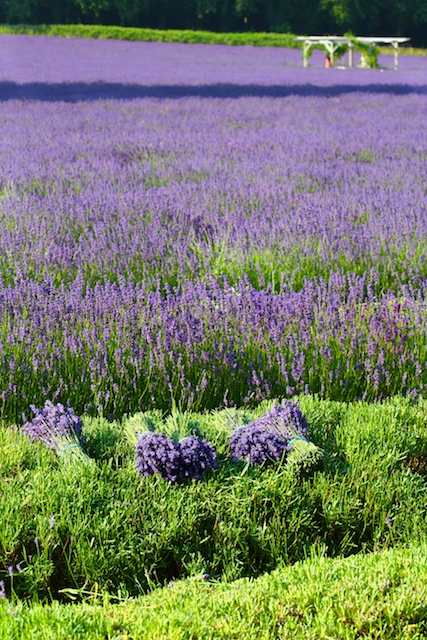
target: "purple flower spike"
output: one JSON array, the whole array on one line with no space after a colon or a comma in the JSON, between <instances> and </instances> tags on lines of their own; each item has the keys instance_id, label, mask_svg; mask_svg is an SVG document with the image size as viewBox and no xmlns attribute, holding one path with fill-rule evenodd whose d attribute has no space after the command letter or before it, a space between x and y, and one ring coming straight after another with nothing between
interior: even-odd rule
<instances>
[{"instance_id":1,"label":"purple flower spike","mask_svg":"<svg viewBox=\"0 0 427 640\"><path fill-rule=\"evenodd\" d=\"M180 480L180 465L181 457L179 447L174 441L162 433L143 433L136 444L136 470L142 475L147 477L157 472L166 480L173 482Z\"/></svg>"},{"instance_id":2,"label":"purple flower spike","mask_svg":"<svg viewBox=\"0 0 427 640\"><path fill-rule=\"evenodd\" d=\"M26 422L23 427L23 431L30 438L32 442L39 441L49 448L58 451L65 441L77 439L80 444L82 443L82 420L74 412L72 408L67 409L60 403L54 405L51 401L47 400L43 409L38 409L32 404L31 409L36 414L31 422Z\"/></svg>"},{"instance_id":3,"label":"purple flower spike","mask_svg":"<svg viewBox=\"0 0 427 640\"><path fill-rule=\"evenodd\" d=\"M195 436L190 436L180 441L179 445L181 456L181 473L183 478L188 478L200 479L203 473L211 469L216 469L218 465L214 448L208 441Z\"/></svg>"},{"instance_id":4,"label":"purple flower spike","mask_svg":"<svg viewBox=\"0 0 427 640\"><path fill-rule=\"evenodd\" d=\"M231 436L230 441L231 457L235 460L243 460L247 461L252 465L258 465L271 462L278 462L286 452L290 450L286 439L275 433L271 432L255 422L239 428Z\"/></svg>"}]
</instances>

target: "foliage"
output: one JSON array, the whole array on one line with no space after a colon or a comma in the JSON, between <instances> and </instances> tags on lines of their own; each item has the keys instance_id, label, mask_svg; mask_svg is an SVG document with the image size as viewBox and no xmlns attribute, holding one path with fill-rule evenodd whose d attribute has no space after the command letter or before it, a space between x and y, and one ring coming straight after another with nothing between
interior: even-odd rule
<instances>
[{"instance_id":1,"label":"foliage","mask_svg":"<svg viewBox=\"0 0 427 640\"><path fill-rule=\"evenodd\" d=\"M83 594L101 588L118 597L139 594L182 577L209 574L212 578L232 580L273 570L279 563L290 564L307 557L312 549L322 547L329 557L383 549L420 538L427 533L425 514L427 499L425 479L427 452L426 403L397 399L381 405L332 403L302 396L298 402L308 422L308 435L314 444L325 449L324 467L308 479L295 475L283 464L256 469L240 463L230 463L229 435L237 422L253 421L272 408L266 402L252 411L227 410L193 415L202 436L214 444L220 468L196 481L173 485L156 476L142 478L135 469L134 450L126 441L126 424L83 418L83 434L88 452L97 461L92 465L62 466L54 452L28 439L21 431L5 425L0 429L0 482L9 489L0 493L0 580L4 580L6 596L41 598ZM158 432L167 431L166 421L155 413L146 415Z\"/></svg>"},{"instance_id":2,"label":"foliage","mask_svg":"<svg viewBox=\"0 0 427 640\"><path fill-rule=\"evenodd\" d=\"M322 549L314 550L306 560L289 567L281 567L254 580L247 578L232 582L219 583L196 576L173 584L136 599L123 599L118 603L102 591L86 591L86 603L64 605L54 602L50 605L0 602L0 632L12 640L35 640L51 636L58 640L80 637L90 640L121 637L144 638L148 640L227 639L270 640L277 637L301 639L326 637L350 640L356 637L371 639L393 640L398 637L416 640L425 635L425 600L427 592L427 546L424 539L406 546L371 554L361 554L347 558L329 558L323 556Z\"/></svg>"},{"instance_id":3,"label":"foliage","mask_svg":"<svg viewBox=\"0 0 427 640\"><path fill-rule=\"evenodd\" d=\"M372 44L362 42L351 34L344 34L350 38L354 46L354 49L362 54L362 64L369 68L378 68L378 61L379 47Z\"/></svg>"},{"instance_id":4,"label":"foliage","mask_svg":"<svg viewBox=\"0 0 427 640\"><path fill-rule=\"evenodd\" d=\"M100 39L109 39L146 42L162 42L200 44L223 44L233 46L250 46L300 48L300 43L295 41L295 36L289 33L221 33L199 30L165 30L145 28L80 24L72 25L22 25L0 25L0 33L8 33L34 35L43 35Z\"/></svg>"}]
</instances>

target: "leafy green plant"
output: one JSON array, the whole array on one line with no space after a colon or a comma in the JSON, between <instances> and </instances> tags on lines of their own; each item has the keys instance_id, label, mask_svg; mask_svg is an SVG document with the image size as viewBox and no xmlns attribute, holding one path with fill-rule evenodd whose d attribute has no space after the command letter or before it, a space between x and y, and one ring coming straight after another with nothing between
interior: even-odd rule
<instances>
[{"instance_id":1,"label":"leafy green plant","mask_svg":"<svg viewBox=\"0 0 427 640\"><path fill-rule=\"evenodd\" d=\"M361 65L370 68L378 68L378 56L380 51L379 47L375 45L370 43L366 43L362 42L350 33L346 33L345 36L349 38L353 44L356 51L362 54Z\"/></svg>"}]
</instances>

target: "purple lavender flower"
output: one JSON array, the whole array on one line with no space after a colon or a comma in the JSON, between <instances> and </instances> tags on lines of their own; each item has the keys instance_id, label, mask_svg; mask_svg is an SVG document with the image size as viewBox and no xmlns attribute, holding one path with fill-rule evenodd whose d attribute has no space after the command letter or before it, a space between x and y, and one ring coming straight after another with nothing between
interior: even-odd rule
<instances>
[{"instance_id":1,"label":"purple lavender flower","mask_svg":"<svg viewBox=\"0 0 427 640\"><path fill-rule=\"evenodd\" d=\"M233 460L246 460L252 465L258 465L271 462L278 462L289 449L287 440L278 434L268 430L254 422L235 430L230 439L231 456Z\"/></svg>"},{"instance_id":2,"label":"purple lavender flower","mask_svg":"<svg viewBox=\"0 0 427 640\"><path fill-rule=\"evenodd\" d=\"M216 452L209 442L196 436L190 436L177 443L172 439L161 433L146 432L141 435L136 446L136 468L140 474L147 477L157 472L167 481L176 482L189 478L200 479L203 473L211 469L217 468Z\"/></svg>"},{"instance_id":3,"label":"purple lavender flower","mask_svg":"<svg viewBox=\"0 0 427 640\"><path fill-rule=\"evenodd\" d=\"M273 405L272 410L266 413L251 423L235 430L230 439L231 454L233 459L243 459L249 461L252 465L279 461L285 453L291 450L292 438L305 439L307 431L307 422L298 405L288 401L283 401L281 405Z\"/></svg>"},{"instance_id":4,"label":"purple lavender flower","mask_svg":"<svg viewBox=\"0 0 427 640\"><path fill-rule=\"evenodd\" d=\"M78 445L82 445L82 421L74 412L72 408L67 409L60 403L54 405L51 401L47 400L43 409L38 409L32 404L31 409L36 414L31 422L26 422L23 427L24 433L29 436L32 442L39 441L49 448L60 452L65 440L67 442L66 446Z\"/></svg>"},{"instance_id":5,"label":"purple lavender flower","mask_svg":"<svg viewBox=\"0 0 427 640\"><path fill-rule=\"evenodd\" d=\"M178 443L181 456L180 465L180 469L182 478L189 478L200 479L203 473L211 469L216 469L218 465L214 448L208 441L195 436L189 436Z\"/></svg>"},{"instance_id":6,"label":"purple lavender flower","mask_svg":"<svg viewBox=\"0 0 427 640\"><path fill-rule=\"evenodd\" d=\"M262 416L254 421L258 426L281 435L285 439L290 440L296 437L304 438L306 436L308 427L306 418L302 413L298 405L289 401L284 400L280 405L274 405L271 411L266 413Z\"/></svg>"},{"instance_id":7,"label":"purple lavender flower","mask_svg":"<svg viewBox=\"0 0 427 640\"><path fill-rule=\"evenodd\" d=\"M8 597L6 595L5 584L3 580L0 580L0 598L4 598Z\"/></svg>"},{"instance_id":8,"label":"purple lavender flower","mask_svg":"<svg viewBox=\"0 0 427 640\"><path fill-rule=\"evenodd\" d=\"M423 251L427 230L425 176L426 124L425 57L402 57L399 74L348 71L338 75L325 73L321 51L314 52L301 84L300 52L269 48L69 40L9 35L1 47L11 64L4 65L0 125L0 181L2 192L2 229L0 247L0 405L3 417L14 421L33 398L68 398L77 411L102 406L118 416L154 406L170 410L168 389L172 379L183 404L196 396L202 409L300 393L317 393L334 399L379 398L398 393L426 396L427 384L426 351L427 265ZM132 100L132 109L125 113L119 97ZM343 109L339 99L344 89L351 109ZM167 99L168 109L159 111L157 98ZM92 65L82 64L90 48ZM387 115L377 106L387 100ZM317 107L328 100L328 111ZM72 102L83 100L78 111Z\"/></svg>"},{"instance_id":9,"label":"purple lavender flower","mask_svg":"<svg viewBox=\"0 0 427 640\"><path fill-rule=\"evenodd\" d=\"M172 439L161 433L156 433L149 432L141 434L136 446L136 468L139 473L146 477L158 473L166 480L171 482L175 482L179 480L181 476L181 468L180 470L181 457L180 450L178 446Z\"/></svg>"}]
</instances>

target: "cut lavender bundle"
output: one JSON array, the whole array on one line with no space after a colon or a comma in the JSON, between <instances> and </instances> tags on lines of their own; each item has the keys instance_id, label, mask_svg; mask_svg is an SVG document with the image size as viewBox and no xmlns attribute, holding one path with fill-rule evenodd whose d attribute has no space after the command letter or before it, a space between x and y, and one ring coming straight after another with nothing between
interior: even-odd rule
<instances>
[{"instance_id":1,"label":"cut lavender bundle","mask_svg":"<svg viewBox=\"0 0 427 640\"><path fill-rule=\"evenodd\" d=\"M176 482L181 479L181 455L179 447L172 439L161 433L145 432L139 438L136 447L136 468L139 473L146 477L158 473L166 480L172 482Z\"/></svg>"},{"instance_id":2,"label":"cut lavender bundle","mask_svg":"<svg viewBox=\"0 0 427 640\"><path fill-rule=\"evenodd\" d=\"M272 409L255 420L254 424L266 430L277 434L289 441L293 438L306 438L308 427L307 421L297 404L290 401L285 400L279 405L273 404Z\"/></svg>"},{"instance_id":3,"label":"cut lavender bundle","mask_svg":"<svg viewBox=\"0 0 427 640\"><path fill-rule=\"evenodd\" d=\"M306 439L308 424L298 405L289 401L284 401L279 405L273 404L272 410L266 413L251 423L240 427L233 432L230 439L230 446L232 459L240 459L248 461L252 465L257 465L269 462L278 462L286 456L288 468L295 473L307 475L319 466L323 457L323 453L321 449Z\"/></svg>"},{"instance_id":4,"label":"cut lavender bundle","mask_svg":"<svg viewBox=\"0 0 427 640\"><path fill-rule=\"evenodd\" d=\"M305 418L297 405L285 400L281 405L273 405L273 409L248 425L240 427L234 431L230 439L230 446L232 459L241 459L249 461L252 466L269 462L278 462L291 448L289 443L293 437L304 437L307 431L307 423Z\"/></svg>"},{"instance_id":5,"label":"cut lavender bundle","mask_svg":"<svg viewBox=\"0 0 427 640\"><path fill-rule=\"evenodd\" d=\"M43 409L38 409L33 405L30 406L35 415L32 421L25 422L23 429L24 433L30 438L31 442L40 442L57 453L61 457L66 459L71 457L88 460L89 458L82 448L83 441L82 432L82 422L81 418L75 415L74 411L71 407L66 409L61 403L54 404L49 400L47 400Z\"/></svg>"},{"instance_id":6,"label":"cut lavender bundle","mask_svg":"<svg viewBox=\"0 0 427 640\"><path fill-rule=\"evenodd\" d=\"M290 472L301 477L308 477L316 471L322 468L324 453L322 449L304 438L294 438L290 443L291 450L287 460L287 467Z\"/></svg>"},{"instance_id":7,"label":"cut lavender bundle","mask_svg":"<svg viewBox=\"0 0 427 640\"><path fill-rule=\"evenodd\" d=\"M306 419L297 404L290 401L285 400L279 405L273 404L272 410L268 412L255 421L257 425L261 426L265 429L279 434L286 439L288 447L290 452L287 458L287 466L290 471L297 475L307 477L322 466L323 455L323 451L307 439L308 424Z\"/></svg>"},{"instance_id":8,"label":"cut lavender bundle","mask_svg":"<svg viewBox=\"0 0 427 640\"><path fill-rule=\"evenodd\" d=\"M177 443L171 438L162 433L145 432L139 437L136 447L136 470L145 477L158 473L166 480L170 482L178 482L189 478L200 479L203 473L211 469L217 468L217 463L215 450L209 442L196 436L190 436Z\"/></svg>"},{"instance_id":9,"label":"cut lavender bundle","mask_svg":"<svg viewBox=\"0 0 427 640\"><path fill-rule=\"evenodd\" d=\"M258 425L256 421L236 429L231 436L230 441L231 456L233 460L243 460L247 461L252 465L259 465L265 463L280 461L284 455L289 449L286 439L278 434L268 430L264 426Z\"/></svg>"},{"instance_id":10,"label":"cut lavender bundle","mask_svg":"<svg viewBox=\"0 0 427 640\"><path fill-rule=\"evenodd\" d=\"M213 447L208 441L197 436L189 436L179 441L178 446L180 451L181 459L180 465L181 473L183 478L189 478L200 479L203 474L211 469L216 469L218 466L215 451Z\"/></svg>"}]
</instances>

